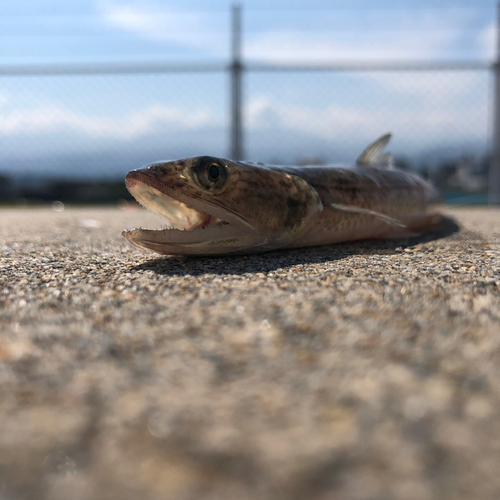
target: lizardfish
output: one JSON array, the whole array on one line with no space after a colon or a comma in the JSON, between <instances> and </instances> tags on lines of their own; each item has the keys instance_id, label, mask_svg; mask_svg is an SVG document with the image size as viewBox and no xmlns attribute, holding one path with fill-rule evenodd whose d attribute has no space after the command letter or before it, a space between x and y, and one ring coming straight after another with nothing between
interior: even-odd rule
<instances>
[{"instance_id":1,"label":"lizardfish","mask_svg":"<svg viewBox=\"0 0 500 500\"><path fill-rule=\"evenodd\" d=\"M207 255L263 252L281 248L305 247L372 238L396 238L419 234L438 223L440 215L427 213L428 206L439 199L436 190L419 176L391 168L390 156L381 154L392 135L386 134L366 148L352 167L338 166L284 167L228 160L207 156L171 161L157 162L126 174L126 187L141 205L166 219L168 227L157 230L143 229L128 229L121 234L136 246L166 255Z\"/></svg>"}]
</instances>

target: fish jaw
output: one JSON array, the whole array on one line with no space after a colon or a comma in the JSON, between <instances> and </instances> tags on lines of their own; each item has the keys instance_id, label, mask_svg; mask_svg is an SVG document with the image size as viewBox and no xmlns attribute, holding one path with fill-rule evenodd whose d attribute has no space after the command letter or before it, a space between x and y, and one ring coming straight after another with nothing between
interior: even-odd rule
<instances>
[{"instance_id":1,"label":"fish jaw","mask_svg":"<svg viewBox=\"0 0 500 500\"><path fill-rule=\"evenodd\" d=\"M121 234L137 247L165 255L204 255L239 252L249 248L253 248L265 243L265 239L258 235L252 225L237 215L210 201L185 192L177 176L168 175L153 166L129 172L126 177L126 187L139 203L152 212L164 217L166 221L166 228L156 230L139 228L125 230Z\"/></svg>"}]
</instances>

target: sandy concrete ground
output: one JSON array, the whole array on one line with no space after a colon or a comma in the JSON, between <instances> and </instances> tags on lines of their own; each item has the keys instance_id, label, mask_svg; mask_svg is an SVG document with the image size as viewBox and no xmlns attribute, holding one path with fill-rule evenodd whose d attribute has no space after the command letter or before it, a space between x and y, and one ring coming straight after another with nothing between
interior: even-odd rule
<instances>
[{"instance_id":1,"label":"sandy concrete ground","mask_svg":"<svg viewBox=\"0 0 500 500\"><path fill-rule=\"evenodd\" d=\"M122 228L139 225L157 227L156 217L141 210L99 209L67 209L61 212L44 209L0 209L0 500L205 499L498 499L500 495L500 211L488 209L449 209L463 228L459 233L432 239L363 243L279 252L258 256L203 259L166 258L137 250L119 235Z\"/></svg>"}]
</instances>

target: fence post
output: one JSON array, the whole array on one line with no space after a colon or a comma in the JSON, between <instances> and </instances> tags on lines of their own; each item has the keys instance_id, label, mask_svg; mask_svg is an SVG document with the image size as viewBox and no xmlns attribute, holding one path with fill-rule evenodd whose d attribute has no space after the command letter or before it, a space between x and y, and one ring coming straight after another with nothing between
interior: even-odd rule
<instances>
[{"instance_id":1,"label":"fence post","mask_svg":"<svg viewBox=\"0 0 500 500\"><path fill-rule=\"evenodd\" d=\"M242 118L242 76L243 66L241 60L241 9L240 5L232 5L232 61L230 66L231 82L231 128L230 139L231 159L236 160L243 160L243 141Z\"/></svg>"},{"instance_id":2,"label":"fence post","mask_svg":"<svg viewBox=\"0 0 500 500\"><path fill-rule=\"evenodd\" d=\"M497 43L495 61L493 65L494 77L494 106L493 129L493 139L489 176L489 194L488 199L490 204L500 204L500 3L497 4Z\"/></svg>"}]
</instances>

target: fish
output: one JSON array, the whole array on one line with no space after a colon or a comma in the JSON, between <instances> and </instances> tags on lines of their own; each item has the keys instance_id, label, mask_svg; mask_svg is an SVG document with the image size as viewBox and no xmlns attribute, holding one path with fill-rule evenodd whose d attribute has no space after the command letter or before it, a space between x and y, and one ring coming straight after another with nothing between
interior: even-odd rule
<instances>
[{"instance_id":1,"label":"fish","mask_svg":"<svg viewBox=\"0 0 500 500\"><path fill-rule=\"evenodd\" d=\"M276 166L204 156L168 161L156 162L126 174L126 187L139 204L166 219L165 227L158 229L133 228L123 231L122 235L134 246L164 255L189 255L196 256L261 253L273 250L323 245L368 239L394 239L416 236L430 230L440 223L440 213L429 211L439 200L439 194L431 184L416 174L394 168L390 154L382 154L392 135L385 134L367 147L352 165L308 166Z\"/></svg>"}]
</instances>

